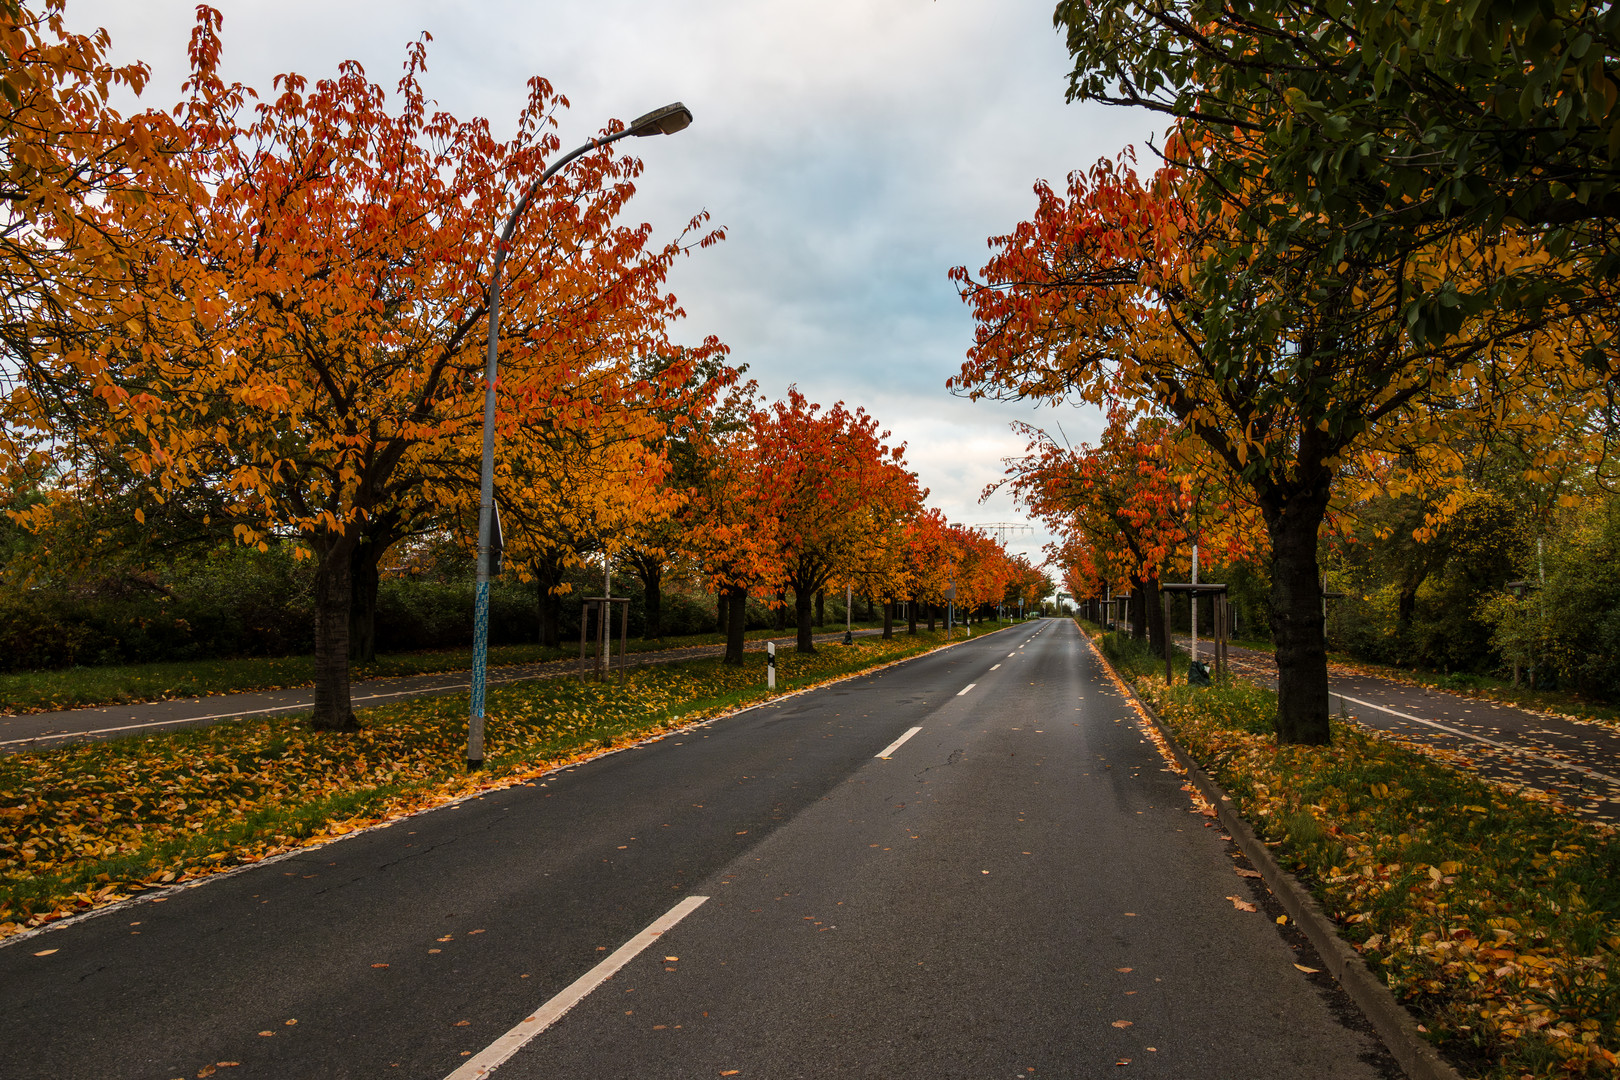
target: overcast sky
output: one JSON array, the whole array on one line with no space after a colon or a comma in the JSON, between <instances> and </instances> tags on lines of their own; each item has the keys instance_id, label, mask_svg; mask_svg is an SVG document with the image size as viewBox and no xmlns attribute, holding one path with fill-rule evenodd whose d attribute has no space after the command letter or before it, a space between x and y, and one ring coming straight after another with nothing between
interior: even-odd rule
<instances>
[{"instance_id":1,"label":"overcast sky","mask_svg":"<svg viewBox=\"0 0 1620 1080\"><path fill-rule=\"evenodd\" d=\"M1032 212L1037 178L1060 186L1069 172L1146 140L1157 127L1145 115L1063 102L1068 57L1051 19L1053 0L606 0L489 0L457 4L403 0L215 0L224 17L224 76L267 92L277 72L327 77L343 59L358 59L375 82L393 87L410 39L431 33L425 91L460 119L487 116L499 138L510 137L531 75L543 75L572 103L558 133L566 149L586 140L611 118L625 120L677 99L692 109L695 124L675 137L636 140L632 148L648 165L628 213L668 238L702 208L729 231L727 241L677 266L669 284L689 314L678 340L717 335L773 399L794 382L813 400L863 406L908 447L908 460L947 517L966 524L1027 520L1006 495L978 500L1024 443L1007 428L1012 419L1061 426L1072 441L1094 436L1098 423L1090 413L956 400L944 388L971 342L972 320L945 273L954 265L983 266L987 237L1007 231ZM195 6L191 0L68 0L68 22L73 29L108 28L116 61L145 60L155 74L143 100L158 107L177 100ZM1038 529L1007 544L1037 557L1047 536Z\"/></svg>"}]
</instances>

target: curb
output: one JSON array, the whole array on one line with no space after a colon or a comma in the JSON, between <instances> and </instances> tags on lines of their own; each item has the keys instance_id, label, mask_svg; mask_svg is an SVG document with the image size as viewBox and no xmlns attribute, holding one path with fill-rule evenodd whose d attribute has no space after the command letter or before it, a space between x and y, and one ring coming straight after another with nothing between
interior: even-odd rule
<instances>
[{"instance_id":1,"label":"curb","mask_svg":"<svg viewBox=\"0 0 1620 1080\"><path fill-rule=\"evenodd\" d=\"M1183 748L1154 709L1137 694L1131 683L1120 677L1100 649L1086 636L1093 653L1119 680L1143 713L1160 733L1189 779L1216 810L1217 818L1262 877L1283 908L1316 949L1329 971L1358 1007L1410 1080L1463 1080L1419 1031L1415 1019L1366 965L1360 955L1337 934L1333 921L1295 876L1281 868L1266 845L1236 809L1230 797Z\"/></svg>"}]
</instances>

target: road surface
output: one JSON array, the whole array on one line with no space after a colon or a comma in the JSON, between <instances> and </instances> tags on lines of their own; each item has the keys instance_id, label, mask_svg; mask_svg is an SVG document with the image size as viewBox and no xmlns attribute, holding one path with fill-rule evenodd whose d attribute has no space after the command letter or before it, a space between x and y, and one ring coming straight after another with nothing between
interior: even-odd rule
<instances>
[{"instance_id":1,"label":"road surface","mask_svg":"<svg viewBox=\"0 0 1620 1080\"><path fill-rule=\"evenodd\" d=\"M469 1078L500 1058L499 1080L554 1078L1018 1078L1111 1076L1346 1080L1399 1075L1374 1035L1318 963L1229 842L1198 813L1071 621L1028 624L762 707L466 802L0 947L0 1075L10 1080Z\"/></svg>"}]
</instances>

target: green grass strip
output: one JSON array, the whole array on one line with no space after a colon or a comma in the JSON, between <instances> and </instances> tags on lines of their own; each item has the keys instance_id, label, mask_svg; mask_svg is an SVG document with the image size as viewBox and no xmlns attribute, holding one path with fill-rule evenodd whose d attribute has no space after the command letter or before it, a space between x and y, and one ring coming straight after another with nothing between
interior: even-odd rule
<instances>
[{"instance_id":1,"label":"green grass strip","mask_svg":"<svg viewBox=\"0 0 1620 1080\"><path fill-rule=\"evenodd\" d=\"M0 713L27 713L313 685L315 668L312 655L285 657L258 657L73 668L0 674ZM398 677L470 670L472 657L470 647L379 656L375 662L352 667L351 679ZM577 642L553 649L534 644L490 647L488 662L491 668L578 658L580 652ZM724 635L713 633L669 637L653 640L629 639L626 650L635 653L724 644ZM747 632L748 640L782 636L783 632L767 629ZM854 629L881 628L881 623L856 623ZM842 627L817 628L817 634L841 631ZM618 656L619 642L615 640L613 653ZM594 656L594 641L587 654Z\"/></svg>"}]
</instances>

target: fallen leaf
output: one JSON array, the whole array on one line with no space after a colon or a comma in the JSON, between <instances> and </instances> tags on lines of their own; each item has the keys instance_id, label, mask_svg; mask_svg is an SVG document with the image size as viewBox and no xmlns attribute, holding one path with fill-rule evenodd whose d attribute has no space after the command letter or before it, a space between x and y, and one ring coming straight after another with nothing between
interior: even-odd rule
<instances>
[{"instance_id":1,"label":"fallen leaf","mask_svg":"<svg viewBox=\"0 0 1620 1080\"><path fill-rule=\"evenodd\" d=\"M1260 872L1248 869L1240 868L1236 868L1236 873L1241 877L1258 879L1262 877Z\"/></svg>"},{"instance_id":2,"label":"fallen leaf","mask_svg":"<svg viewBox=\"0 0 1620 1080\"><path fill-rule=\"evenodd\" d=\"M213 1075L218 1069L214 1066L203 1066L196 1075L200 1080Z\"/></svg>"},{"instance_id":3,"label":"fallen leaf","mask_svg":"<svg viewBox=\"0 0 1620 1080\"><path fill-rule=\"evenodd\" d=\"M377 969L388 968L390 964L384 963L375 963L371 965L372 968Z\"/></svg>"},{"instance_id":4,"label":"fallen leaf","mask_svg":"<svg viewBox=\"0 0 1620 1080\"><path fill-rule=\"evenodd\" d=\"M483 929L477 929L468 931L469 936L472 935L483 934L481 933L487 932Z\"/></svg>"},{"instance_id":5,"label":"fallen leaf","mask_svg":"<svg viewBox=\"0 0 1620 1080\"><path fill-rule=\"evenodd\" d=\"M1131 1059L1120 1059L1113 1063L1117 1066L1125 1066L1131 1064Z\"/></svg>"},{"instance_id":6,"label":"fallen leaf","mask_svg":"<svg viewBox=\"0 0 1620 1080\"><path fill-rule=\"evenodd\" d=\"M1319 973L1320 969L1315 968L1296 963L1294 963L1294 967L1301 972L1313 974L1315 973Z\"/></svg>"},{"instance_id":7,"label":"fallen leaf","mask_svg":"<svg viewBox=\"0 0 1620 1080\"><path fill-rule=\"evenodd\" d=\"M1117 1020L1112 1022L1112 1026L1122 1029L1133 1025L1133 1022L1125 1020Z\"/></svg>"},{"instance_id":8,"label":"fallen leaf","mask_svg":"<svg viewBox=\"0 0 1620 1080\"><path fill-rule=\"evenodd\" d=\"M1288 916L1284 915L1280 915L1275 919L1276 925L1286 925L1288 921Z\"/></svg>"},{"instance_id":9,"label":"fallen leaf","mask_svg":"<svg viewBox=\"0 0 1620 1080\"><path fill-rule=\"evenodd\" d=\"M466 1020L461 1021L457 1022L453 1026L470 1026L470 1021Z\"/></svg>"},{"instance_id":10,"label":"fallen leaf","mask_svg":"<svg viewBox=\"0 0 1620 1080\"><path fill-rule=\"evenodd\" d=\"M299 1022L295 1019L289 1019L284 1022L286 1026L294 1026Z\"/></svg>"},{"instance_id":11,"label":"fallen leaf","mask_svg":"<svg viewBox=\"0 0 1620 1080\"><path fill-rule=\"evenodd\" d=\"M1232 902L1235 908L1240 911L1253 912L1257 911L1256 906L1235 896L1229 896L1225 898Z\"/></svg>"},{"instance_id":12,"label":"fallen leaf","mask_svg":"<svg viewBox=\"0 0 1620 1080\"><path fill-rule=\"evenodd\" d=\"M1117 972L1124 973L1128 973L1134 970L1133 968L1129 967L1121 967L1116 969Z\"/></svg>"},{"instance_id":13,"label":"fallen leaf","mask_svg":"<svg viewBox=\"0 0 1620 1080\"><path fill-rule=\"evenodd\" d=\"M724 1076L731 1076L736 1075L741 1071L733 1069L734 1070L729 1070L721 1071L719 1075Z\"/></svg>"},{"instance_id":14,"label":"fallen leaf","mask_svg":"<svg viewBox=\"0 0 1620 1080\"><path fill-rule=\"evenodd\" d=\"M676 962L680 959L675 956L667 956L664 958L666 962Z\"/></svg>"},{"instance_id":15,"label":"fallen leaf","mask_svg":"<svg viewBox=\"0 0 1620 1080\"><path fill-rule=\"evenodd\" d=\"M59 949L52 948L35 952L33 956L47 956L56 953Z\"/></svg>"},{"instance_id":16,"label":"fallen leaf","mask_svg":"<svg viewBox=\"0 0 1620 1080\"><path fill-rule=\"evenodd\" d=\"M447 942L453 939L453 935L446 935L436 939L437 941L442 942Z\"/></svg>"},{"instance_id":17,"label":"fallen leaf","mask_svg":"<svg viewBox=\"0 0 1620 1080\"><path fill-rule=\"evenodd\" d=\"M258 1033L259 1036L268 1037L273 1037L274 1032L270 1030L265 1030Z\"/></svg>"}]
</instances>

